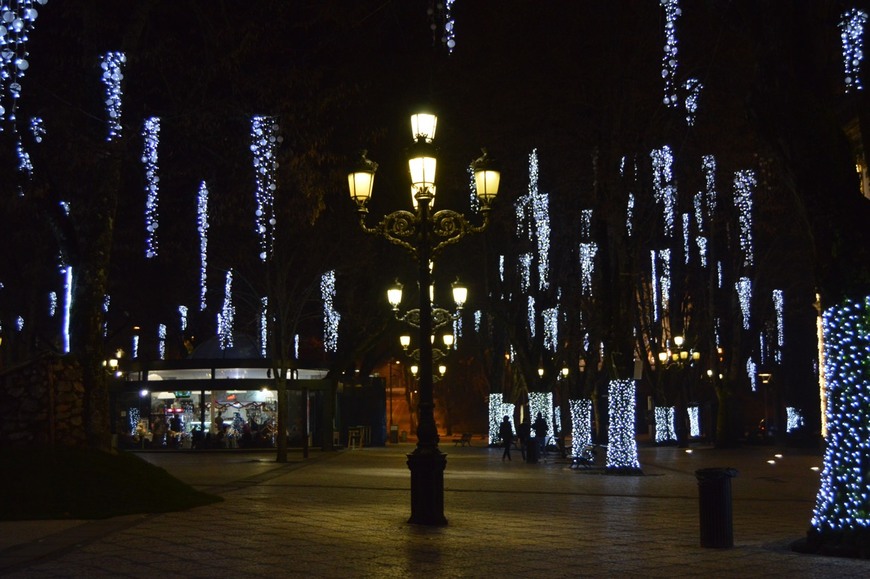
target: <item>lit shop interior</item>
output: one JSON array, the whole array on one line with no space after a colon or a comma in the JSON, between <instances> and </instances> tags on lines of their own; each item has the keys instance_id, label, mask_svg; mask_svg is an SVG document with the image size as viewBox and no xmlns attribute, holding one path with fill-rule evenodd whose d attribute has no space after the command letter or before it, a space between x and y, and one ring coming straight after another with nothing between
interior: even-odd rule
<instances>
[{"instance_id":1,"label":"lit shop interior","mask_svg":"<svg viewBox=\"0 0 870 579\"><path fill-rule=\"evenodd\" d=\"M164 450L179 449L246 449L275 447L278 415L278 392L269 360L260 359L251 361L233 360L196 360L132 363L119 374L112 387L113 428L119 448ZM332 381L326 380L326 370L292 369L287 379L288 423L288 445L306 446L305 433L308 432L307 446L321 446L332 443L335 411L335 389Z\"/></svg>"}]
</instances>

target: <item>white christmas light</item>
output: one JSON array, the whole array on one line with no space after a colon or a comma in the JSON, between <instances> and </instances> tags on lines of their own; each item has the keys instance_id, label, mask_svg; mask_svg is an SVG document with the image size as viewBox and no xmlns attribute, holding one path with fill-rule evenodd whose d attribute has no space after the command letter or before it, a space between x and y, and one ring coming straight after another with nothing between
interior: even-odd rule
<instances>
[{"instance_id":1,"label":"white christmas light","mask_svg":"<svg viewBox=\"0 0 870 579\"><path fill-rule=\"evenodd\" d=\"M716 172L717 168L716 160L713 155L705 155L702 159L702 168L705 178L705 191L706 213L708 223L712 222L717 210ZM698 230L702 230L701 224Z\"/></svg>"},{"instance_id":2,"label":"white christmas light","mask_svg":"<svg viewBox=\"0 0 870 579\"><path fill-rule=\"evenodd\" d=\"M529 253L522 253L518 257L520 272L520 289L521 293L527 293L531 286L531 267L533 258L533 254Z\"/></svg>"},{"instance_id":3,"label":"white christmas light","mask_svg":"<svg viewBox=\"0 0 870 579\"><path fill-rule=\"evenodd\" d=\"M515 405L511 403L504 403L502 393L490 393L488 406L489 410L489 444L496 444L500 441L499 432L499 428L504 416L508 416L513 421Z\"/></svg>"},{"instance_id":4,"label":"white christmas light","mask_svg":"<svg viewBox=\"0 0 870 579\"><path fill-rule=\"evenodd\" d=\"M870 431L867 427L870 422L870 377L867 365L867 354L870 350L870 296L861 300L850 300L826 310L823 318L825 395L827 399L827 435L823 469L811 524L814 529L823 535L833 532L833 538L838 544L843 538L865 536L870 528L870 498L867 481L867 450L870 446Z\"/></svg>"},{"instance_id":5,"label":"white christmas light","mask_svg":"<svg viewBox=\"0 0 870 579\"><path fill-rule=\"evenodd\" d=\"M609 417L606 468L611 471L632 473L640 470L636 440L634 435L635 425L635 392L636 388L634 380L610 380L608 390L608 405Z\"/></svg>"},{"instance_id":6,"label":"white christmas light","mask_svg":"<svg viewBox=\"0 0 870 579\"><path fill-rule=\"evenodd\" d=\"M126 55L122 52L107 52L101 57L102 81L105 86L105 101L108 119L108 135L107 140L111 141L121 136L122 132L121 120L122 116L122 96L123 67L126 62Z\"/></svg>"},{"instance_id":7,"label":"white christmas light","mask_svg":"<svg viewBox=\"0 0 870 579\"><path fill-rule=\"evenodd\" d=\"M690 258L690 230L691 214L687 213L683 213L682 216L683 241L684 259L684 264L689 264Z\"/></svg>"},{"instance_id":8,"label":"white christmas light","mask_svg":"<svg viewBox=\"0 0 870 579\"><path fill-rule=\"evenodd\" d=\"M863 58L863 43L865 27L868 19L867 12L854 8L843 13L839 25L841 37L844 71L845 89L847 93L853 90L863 90L863 85L861 78L861 69Z\"/></svg>"},{"instance_id":9,"label":"white christmas light","mask_svg":"<svg viewBox=\"0 0 870 579\"><path fill-rule=\"evenodd\" d=\"M786 407L786 430L790 433L802 427L804 423L803 415L799 408L791 407Z\"/></svg>"},{"instance_id":10,"label":"white christmas light","mask_svg":"<svg viewBox=\"0 0 870 579\"><path fill-rule=\"evenodd\" d=\"M660 149L654 149L651 153L653 172L653 191L656 202L661 203L663 208L664 231L665 237L673 237L675 225L675 216L677 196L677 191L673 177L672 168L674 159L669 146L665 146Z\"/></svg>"},{"instance_id":11,"label":"white christmas light","mask_svg":"<svg viewBox=\"0 0 870 579\"><path fill-rule=\"evenodd\" d=\"M671 249L662 249L657 252L658 256L658 260L661 265L660 288L661 286L661 307L663 314L669 311L671 284Z\"/></svg>"},{"instance_id":12,"label":"white christmas light","mask_svg":"<svg viewBox=\"0 0 870 579\"><path fill-rule=\"evenodd\" d=\"M276 222L274 211L274 194L277 189L276 174L279 165L277 159L277 146L283 139L277 133L279 128L276 118L267 116L255 116L252 120L251 136L252 140L251 148L255 173L256 193L255 229L260 241L260 260L265 262L271 254L273 247Z\"/></svg>"},{"instance_id":13,"label":"white christmas light","mask_svg":"<svg viewBox=\"0 0 870 579\"><path fill-rule=\"evenodd\" d=\"M735 285L741 310L744 330L749 330L750 326L751 315L752 283L749 277L741 277L736 283Z\"/></svg>"},{"instance_id":14,"label":"white christmas light","mask_svg":"<svg viewBox=\"0 0 870 579\"><path fill-rule=\"evenodd\" d=\"M551 352L555 353L558 346L558 320L559 312L558 307L544 309L542 312L544 331L544 347Z\"/></svg>"},{"instance_id":15,"label":"white christmas light","mask_svg":"<svg viewBox=\"0 0 870 579\"><path fill-rule=\"evenodd\" d=\"M188 310L187 306L179 305L178 309L180 320L180 330L183 332L187 330L188 324Z\"/></svg>"},{"instance_id":16,"label":"white christmas light","mask_svg":"<svg viewBox=\"0 0 870 579\"><path fill-rule=\"evenodd\" d=\"M784 345L784 294L782 289L773 289L772 295L776 317L776 337L777 349L775 357L777 362L782 362L782 349Z\"/></svg>"},{"instance_id":17,"label":"white christmas light","mask_svg":"<svg viewBox=\"0 0 870 579\"><path fill-rule=\"evenodd\" d=\"M338 332L341 315L335 310L333 305L335 294L335 270L331 270L323 274L321 281L321 296L323 304L324 336L324 349L328 352L336 352L338 343Z\"/></svg>"},{"instance_id":18,"label":"white christmas light","mask_svg":"<svg viewBox=\"0 0 870 579\"><path fill-rule=\"evenodd\" d=\"M66 265L61 271L64 275L64 297L62 323L63 349L64 353L70 353L70 319L73 296L73 270L72 266Z\"/></svg>"},{"instance_id":19,"label":"white christmas light","mask_svg":"<svg viewBox=\"0 0 870 579\"><path fill-rule=\"evenodd\" d=\"M632 237L633 231L634 208L635 206L635 197L633 193L629 193L628 197L626 213L626 229L628 237Z\"/></svg>"},{"instance_id":20,"label":"white christmas light","mask_svg":"<svg viewBox=\"0 0 870 579\"><path fill-rule=\"evenodd\" d=\"M757 183L754 171L744 170L735 173L734 184L734 203L738 213L739 237L741 248L744 254L744 266L751 266L754 261L754 256L752 230L752 209L753 205L752 194Z\"/></svg>"},{"instance_id":21,"label":"white christmas light","mask_svg":"<svg viewBox=\"0 0 870 579\"><path fill-rule=\"evenodd\" d=\"M690 406L688 409L690 432L690 437L696 438L701 436L700 428L700 415L698 406Z\"/></svg>"},{"instance_id":22,"label":"white christmas light","mask_svg":"<svg viewBox=\"0 0 870 579\"><path fill-rule=\"evenodd\" d=\"M529 402L529 409L530 417L533 422L536 418L539 412L547 423L547 432L546 437L548 440L554 438L553 396L552 392L528 392ZM530 437L535 438L535 433L533 429Z\"/></svg>"},{"instance_id":23,"label":"white christmas light","mask_svg":"<svg viewBox=\"0 0 870 579\"><path fill-rule=\"evenodd\" d=\"M664 28L665 38L664 54L662 61L662 77L665 82L663 103L669 107L674 107L678 105L675 84L676 71L678 62L677 55L676 22L681 13L678 0L660 0L660 4L665 10L665 24Z\"/></svg>"},{"instance_id":24,"label":"white christmas light","mask_svg":"<svg viewBox=\"0 0 870 579\"><path fill-rule=\"evenodd\" d=\"M527 316L529 327L530 337L534 338L536 334L536 313L535 300L534 296L530 295L527 298Z\"/></svg>"},{"instance_id":25,"label":"white christmas light","mask_svg":"<svg viewBox=\"0 0 870 579\"><path fill-rule=\"evenodd\" d=\"M581 287L581 294L585 296L592 296L593 292L593 278L595 266L595 260L599 246L593 242L582 242L579 247Z\"/></svg>"},{"instance_id":26,"label":"white christmas light","mask_svg":"<svg viewBox=\"0 0 870 579\"><path fill-rule=\"evenodd\" d=\"M701 90L703 89L703 85L698 79L690 78L683 84L683 88L686 94L685 102L686 114L686 121L689 126L693 126L695 122Z\"/></svg>"},{"instance_id":27,"label":"white christmas light","mask_svg":"<svg viewBox=\"0 0 870 579\"><path fill-rule=\"evenodd\" d=\"M481 331L482 323L482 313L479 309L474 312L474 330L478 335Z\"/></svg>"},{"instance_id":28,"label":"white christmas light","mask_svg":"<svg viewBox=\"0 0 870 579\"><path fill-rule=\"evenodd\" d=\"M166 325L162 323L158 325L158 350L159 360L165 360L166 349L167 327Z\"/></svg>"},{"instance_id":29,"label":"white christmas light","mask_svg":"<svg viewBox=\"0 0 870 579\"><path fill-rule=\"evenodd\" d=\"M224 290L224 300L221 311L217 314L218 322L218 332L219 344L222 351L233 347L233 332L235 309L233 302L232 295L233 273L231 268L226 274Z\"/></svg>"},{"instance_id":30,"label":"white christmas light","mask_svg":"<svg viewBox=\"0 0 870 579\"><path fill-rule=\"evenodd\" d=\"M572 456L580 456L584 447L588 445L592 444L592 401L588 399L569 399L569 409L571 417L572 431Z\"/></svg>"},{"instance_id":31,"label":"white christmas light","mask_svg":"<svg viewBox=\"0 0 870 579\"><path fill-rule=\"evenodd\" d=\"M160 117L151 117L145 121L143 130L144 144L144 150L141 160L145 167L146 189L145 220L145 257L150 259L158 256L158 245L157 230L159 226L159 178L158 152L160 128Z\"/></svg>"},{"instance_id":32,"label":"white christmas light","mask_svg":"<svg viewBox=\"0 0 870 579\"><path fill-rule=\"evenodd\" d=\"M746 370L750 383L751 391L756 392L757 390L757 366L755 362L752 358L748 358L746 364Z\"/></svg>"},{"instance_id":33,"label":"white christmas light","mask_svg":"<svg viewBox=\"0 0 870 579\"><path fill-rule=\"evenodd\" d=\"M549 261L550 239L550 222L548 196L547 194L538 194L533 197L533 205L536 230L539 283L539 289L543 290L549 287Z\"/></svg>"},{"instance_id":34,"label":"white christmas light","mask_svg":"<svg viewBox=\"0 0 870 579\"><path fill-rule=\"evenodd\" d=\"M655 439L656 443L664 443L676 440L675 427L675 407L662 407L658 406L654 408L655 426Z\"/></svg>"},{"instance_id":35,"label":"white christmas light","mask_svg":"<svg viewBox=\"0 0 870 579\"><path fill-rule=\"evenodd\" d=\"M49 317L54 317L57 311L58 299L57 294L54 290L49 293Z\"/></svg>"},{"instance_id":36,"label":"white christmas light","mask_svg":"<svg viewBox=\"0 0 870 579\"><path fill-rule=\"evenodd\" d=\"M261 357L266 358L268 354L268 296L260 297L260 314L259 318L260 336L260 349Z\"/></svg>"},{"instance_id":37,"label":"white christmas light","mask_svg":"<svg viewBox=\"0 0 870 579\"><path fill-rule=\"evenodd\" d=\"M653 320L656 321L659 319L659 280L657 272L657 254L656 250L650 250L651 271L651 275L650 279L651 283L651 294L653 309Z\"/></svg>"},{"instance_id":38,"label":"white christmas light","mask_svg":"<svg viewBox=\"0 0 870 579\"><path fill-rule=\"evenodd\" d=\"M8 120L12 125L16 120L16 112L22 89L21 82L29 66L29 53L27 49L30 34L38 15L36 4L44 5L47 0L7 0L0 3L0 133Z\"/></svg>"},{"instance_id":39,"label":"white christmas light","mask_svg":"<svg viewBox=\"0 0 870 579\"><path fill-rule=\"evenodd\" d=\"M197 197L197 228L200 239L200 311L204 311L207 306L207 267L208 233L209 224L208 217L208 199L209 193L205 181L201 181Z\"/></svg>"}]
</instances>

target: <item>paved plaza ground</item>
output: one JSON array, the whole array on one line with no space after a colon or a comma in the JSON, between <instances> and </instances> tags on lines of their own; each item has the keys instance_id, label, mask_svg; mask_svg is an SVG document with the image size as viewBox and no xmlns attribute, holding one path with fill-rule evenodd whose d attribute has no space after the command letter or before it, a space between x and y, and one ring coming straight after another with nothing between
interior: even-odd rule
<instances>
[{"instance_id":1,"label":"paved plaza ground","mask_svg":"<svg viewBox=\"0 0 870 579\"><path fill-rule=\"evenodd\" d=\"M410 525L410 476L404 461L413 444L328 452L312 451L308 460L294 453L289 464L275 464L273 452L154 452L140 455L199 489L222 495L225 502L181 512L116 518L102 521L46 521L0 522L0 577L18 577L366 577L869 577L870 561L802 554L790 550L790 544L806 535L818 485L822 454L786 449L778 459L772 446L719 451L700 445L689 453L674 447L640 447L643 476L608 476L597 470L574 470L551 454L536 464L523 463L515 450L512 462L501 461L501 451L475 439L472 448L442 444L449 457L445 477L445 527ZM734 548L700 547L697 468L734 467L739 475L732 480Z\"/></svg>"}]
</instances>

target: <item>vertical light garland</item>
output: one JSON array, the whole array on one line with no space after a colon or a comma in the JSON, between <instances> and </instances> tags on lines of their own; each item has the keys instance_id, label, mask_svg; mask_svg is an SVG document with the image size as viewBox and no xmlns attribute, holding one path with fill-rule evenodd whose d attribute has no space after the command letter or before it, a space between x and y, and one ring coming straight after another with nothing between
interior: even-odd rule
<instances>
[{"instance_id":1,"label":"vertical light garland","mask_svg":"<svg viewBox=\"0 0 870 579\"><path fill-rule=\"evenodd\" d=\"M200 240L200 311L204 311L207 306L207 270L208 236L209 223L208 216L208 202L209 192L205 181L201 181L197 197L197 228Z\"/></svg>"},{"instance_id":2,"label":"vertical light garland","mask_svg":"<svg viewBox=\"0 0 870 579\"><path fill-rule=\"evenodd\" d=\"M635 406L636 388L634 380L610 380L608 388L608 410L609 414L608 437L608 444L606 460L606 470L617 473L633 474L641 472L638 456L637 444L634 433L635 425Z\"/></svg>"},{"instance_id":3,"label":"vertical light garland","mask_svg":"<svg viewBox=\"0 0 870 579\"><path fill-rule=\"evenodd\" d=\"M657 254L656 250L650 250L651 272L650 283L651 281L651 299L653 307L653 320L657 322L660 316L659 311L659 278L657 272Z\"/></svg>"},{"instance_id":4,"label":"vertical light garland","mask_svg":"<svg viewBox=\"0 0 870 579\"><path fill-rule=\"evenodd\" d=\"M754 260L754 254L752 230L752 214L753 204L752 195L757 182L754 171L748 170L735 172L734 183L734 203L738 213L739 237L740 246L744 256L744 267L753 266Z\"/></svg>"},{"instance_id":5,"label":"vertical light garland","mask_svg":"<svg viewBox=\"0 0 870 579\"><path fill-rule=\"evenodd\" d=\"M161 126L159 117L151 117L145 121L143 130L144 144L144 149L141 161L145 167L146 189L145 218L145 257L149 259L158 256L158 243L157 232L159 225L159 176L158 151L160 130Z\"/></svg>"},{"instance_id":6,"label":"vertical light garland","mask_svg":"<svg viewBox=\"0 0 870 579\"><path fill-rule=\"evenodd\" d=\"M658 256L661 267L660 285L661 289L661 309L664 316L669 311L671 284L671 250L666 248L658 251Z\"/></svg>"},{"instance_id":7,"label":"vertical light garland","mask_svg":"<svg viewBox=\"0 0 870 579\"><path fill-rule=\"evenodd\" d=\"M323 305L324 335L324 349L328 352L336 352L338 344L338 333L341 314L334 309L335 287L335 270L330 270L322 275L320 288Z\"/></svg>"},{"instance_id":8,"label":"vertical light garland","mask_svg":"<svg viewBox=\"0 0 870 579\"><path fill-rule=\"evenodd\" d=\"M536 336L536 309L535 300L534 296L530 295L527 298L527 318L529 327L530 337L533 338Z\"/></svg>"},{"instance_id":9,"label":"vertical light garland","mask_svg":"<svg viewBox=\"0 0 870 579\"><path fill-rule=\"evenodd\" d=\"M268 116L255 116L252 120L251 136L252 140L251 148L255 173L256 191L255 229L260 241L260 260L265 262L271 254L273 249L276 220L274 213L274 194L277 189L276 174L279 164L277 160L277 148L282 139L278 134L279 127L276 118Z\"/></svg>"},{"instance_id":10,"label":"vertical light garland","mask_svg":"<svg viewBox=\"0 0 870 579\"><path fill-rule=\"evenodd\" d=\"M842 47L842 53L844 68L844 74L845 92L863 90L863 84L861 78L861 70L863 59L863 43L865 27L868 19L867 13L856 8L843 12L839 25Z\"/></svg>"},{"instance_id":11,"label":"vertical light garland","mask_svg":"<svg viewBox=\"0 0 870 579\"><path fill-rule=\"evenodd\" d=\"M827 416L828 433L822 474L811 524L822 540L829 536L835 544L864 536L865 541L870 527L870 498L867 481L867 459L870 446L870 368L866 362L870 349L870 297L859 300L850 299L825 311L823 320L824 342L824 372L828 405Z\"/></svg>"},{"instance_id":12,"label":"vertical light garland","mask_svg":"<svg viewBox=\"0 0 870 579\"><path fill-rule=\"evenodd\" d=\"M592 219L592 210L583 210L581 217L581 237L584 241L580 243L579 249L581 288L581 295L586 296L592 296L593 292L593 279L595 264L595 259L597 255L598 247L597 243L591 241L592 235L591 221Z\"/></svg>"},{"instance_id":13,"label":"vertical light garland","mask_svg":"<svg viewBox=\"0 0 870 579\"><path fill-rule=\"evenodd\" d=\"M739 278L735 285L742 316L742 324L744 330L749 330L750 326L751 318L752 284L750 278L744 276Z\"/></svg>"},{"instance_id":14,"label":"vertical light garland","mask_svg":"<svg viewBox=\"0 0 870 579\"><path fill-rule=\"evenodd\" d=\"M180 320L180 328L181 332L185 332L188 327L188 310L187 306L179 305L178 309Z\"/></svg>"},{"instance_id":15,"label":"vertical light garland","mask_svg":"<svg viewBox=\"0 0 870 579\"><path fill-rule=\"evenodd\" d=\"M684 264L689 264L690 260L690 232L691 214L687 213L682 213L683 249Z\"/></svg>"},{"instance_id":16,"label":"vertical light garland","mask_svg":"<svg viewBox=\"0 0 870 579\"><path fill-rule=\"evenodd\" d=\"M474 168L473 163L468 165L466 170L469 184L469 204L471 212L476 214L480 213L480 203L478 195L477 196L476 180L474 173Z\"/></svg>"},{"instance_id":17,"label":"vertical light garland","mask_svg":"<svg viewBox=\"0 0 870 579\"><path fill-rule=\"evenodd\" d=\"M686 118L687 125L692 126L695 124L700 94L703 88L703 84L698 79L690 78L685 81L683 88L686 94L685 100Z\"/></svg>"},{"instance_id":18,"label":"vertical light garland","mask_svg":"<svg viewBox=\"0 0 870 579\"><path fill-rule=\"evenodd\" d=\"M74 280L73 273L73 269L71 265L66 265L61 271L64 276L64 294L62 324L62 345L64 353L70 353L70 320L73 298L73 286Z\"/></svg>"},{"instance_id":19,"label":"vertical light garland","mask_svg":"<svg viewBox=\"0 0 870 579\"><path fill-rule=\"evenodd\" d=\"M533 257L532 253L523 253L518 256L520 275L520 289L521 293L527 293L531 286L531 268Z\"/></svg>"},{"instance_id":20,"label":"vertical light garland","mask_svg":"<svg viewBox=\"0 0 870 579\"><path fill-rule=\"evenodd\" d=\"M160 360L165 360L166 353L167 325L162 323L158 325L158 355Z\"/></svg>"},{"instance_id":21,"label":"vertical light garland","mask_svg":"<svg viewBox=\"0 0 870 579\"><path fill-rule=\"evenodd\" d=\"M224 286L224 299L221 311L218 314L218 333L219 343L221 350L231 349L234 345L233 340L233 332L235 309L232 296L233 274L232 268L227 271Z\"/></svg>"},{"instance_id":22,"label":"vertical light garland","mask_svg":"<svg viewBox=\"0 0 870 579\"><path fill-rule=\"evenodd\" d=\"M473 317L474 321L474 329L475 333L480 334L482 327L482 313L480 310L476 310Z\"/></svg>"},{"instance_id":23,"label":"vertical light garland","mask_svg":"<svg viewBox=\"0 0 870 579\"><path fill-rule=\"evenodd\" d=\"M588 445L592 444L592 401L589 399L569 399L569 409L571 417L572 431L572 456L580 456L584 447Z\"/></svg>"},{"instance_id":24,"label":"vertical light garland","mask_svg":"<svg viewBox=\"0 0 870 579\"><path fill-rule=\"evenodd\" d=\"M662 203L664 235L669 238L674 236L677 192L672 171L674 159L670 147L666 145L659 149L652 150L651 155L653 174L653 189L655 202Z\"/></svg>"},{"instance_id":25,"label":"vertical light garland","mask_svg":"<svg viewBox=\"0 0 870 579\"><path fill-rule=\"evenodd\" d=\"M57 292L53 291L49 291L49 317L54 318L57 312L58 301ZM0 288L2 288L2 284L0 284Z\"/></svg>"},{"instance_id":26,"label":"vertical light garland","mask_svg":"<svg viewBox=\"0 0 870 579\"><path fill-rule=\"evenodd\" d=\"M784 345L784 292L780 289L773 289L772 294L776 319L776 337L777 349L775 355L775 359L777 363L782 363L782 352Z\"/></svg>"},{"instance_id":27,"label":"vertical light garland","mask_svg":"<svg viewBox=\"0 0 870 579\"><path fill-rule=\"evenodd\" d=\"M758 375L757 366L754 360L751 357L747 359L746 366L747 377L749 378L750 386L752 392L757 392L757 379Z\"/></svg>"},{"instance_id":28,"label":"vertical light garland","mask_svg":"<svg viewBox=\"0 0 870 579\"><path fill-rule=\"evenodd\" d=\"M535 223L537 246L538 271L539 275L538 284L540 290L544 290L548 288L550 283L549 274L550 226L549 203L547 194L538 194L533 196L533 212Z\"/></svg>"},{"instance_id":29,"label":"vertical light garland","mask_svg":"<svg viewBox=\"0 0 870 579\"><path fill-rule=\"evenodd\" d=\"M101 57L102 81L105 86L105 101L108 120L108 142L122 137L122 127L121 123L122 113L122 97L123 67L126 62L126 55L122 52L111 51Z\"/></svg>"},{"instance_id":30,"label":"vertical light garland","mask_svg":"<svg viewBox=\"0 0 870 579\"><path fill-rule=\"evenodd\" d=\"M542 311L543 324L544 330L544 348L552 353L556 352L558 345L558 324L559 310L557 306L553 308L547 308Z\"/></svg>"},{"instance_id":31,"label":"vertical light garland","mask_svg":"<svg viewBox=\"0 0 870 579\"><path fill-rule=\"evenodd\" d=\"M677 20L681 13L678 0L660 0L660 5L665 9L665 20L664 31L665 39L664 52L662 60L662 77L664 81L664 104L669 107L676 107L678 104L675 81L678 62L678 51L676 33L676 26Z\"/></svg>"},{"instance_id":32,"label":"vertical light garland","mask_svg":"<svg viewBox=\"0 0 870 579\"><path fill-rule=\"evenodd\" d=\"M38 15L37 4L45 5L48 0L19 0L17 1L3 1L0 5L0 133L4 130L6 121L13 125L16 120L16 111L22 88L21 82L30 65L28 48L29 35L33 29Z\"/></svg>"},{"instance_id":33,"label":"vertical light garland","mask_svg":"<svg viewBox=\"0 0 870 579\"><path fill-rule=\"evenodd\" d=\"M260 297L260 314L259 318L260 340L260 351L261 357L265 358L268 357L268 310L269 312L268 303L268 296Z\"/></svg>"},{"instance_id":34,"label":"vertical light garland","mask_svg":"<svg viewBox=\"0 0 870 579\"><path fill-rule=\"evenodd\" d=\"M633 234L634 208L635 210L635 196L633 193L629 193L627 202L626 215L626 227L627 235L630 239Z\"/></svg>"}]
</instances>

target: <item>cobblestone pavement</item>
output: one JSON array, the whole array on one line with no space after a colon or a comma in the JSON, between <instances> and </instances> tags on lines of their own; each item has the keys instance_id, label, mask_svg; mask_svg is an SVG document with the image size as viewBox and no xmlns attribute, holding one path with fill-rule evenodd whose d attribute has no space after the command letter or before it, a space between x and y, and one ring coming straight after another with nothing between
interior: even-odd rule
<instances>
[{"instance_id":1,"label":"cobblestone pavement","mask_svg":"<svg viewBox=\"0 0 870 579\"><path fill-rule=\"evenodd\" d=\"M534 577L556 576L601 577L870 577L870 562L795 553L788 545L806 535L820 476L810 467L821 466L821 454L788 452L776 459L771 448L750 448L728 451L697 447L691 454L673 447L641 447L642 476L613 476L595 469L575 470L551 456L536 464L501 460L501 449L488 449L477 439L472 447L441 446L449 454L445 480L445 514L450 524L441 528L407 524L410 509L410 479L404 455L414 449L412 444L331 452L313 451L307 461L296 455L289 464L277 464L270 453L142 453L142 457L198 488L223 495L226 502L176 513L123 517L101 521L4 522L0 524L0 573L4 577L379 577ZM734 467L739 473L732 481L734 548L700 547L698 483L694 470L707 467Z\"/></svg>"}]
</instances>

